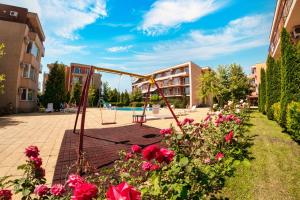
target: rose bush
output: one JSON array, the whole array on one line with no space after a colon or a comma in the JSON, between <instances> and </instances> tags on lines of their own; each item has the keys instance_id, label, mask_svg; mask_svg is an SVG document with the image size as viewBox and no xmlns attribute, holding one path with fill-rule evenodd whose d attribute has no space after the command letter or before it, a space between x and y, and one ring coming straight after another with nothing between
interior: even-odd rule
<instances>
[{"instance_id":1,"label":"rose bush","mask_svg":"<svg viewBox=\"0 0 300 200\"><path fill-rule=\"evenodd\" d=\"M210 113L200 122L196 122L188 117L178 124L182 127L182 130L177 130L173 127L163 129L159 132L163 137L162 143L150 145L144 148L134 144L128 152L124 151L119 151L120 159L115 162L112 167L102 169L96 173L94 172L82 177L76 174L70 174L67 181L64 185L58 184L48 187L45 183L45 172L42 166L42 160L39 156L39 149L35 146L30 146L25 149L25 154L28 158L25 164L17 168L24 170L24 177L11 181L6 181L6 177L0 179L0 199L12 199L12 191L6 188L13 186L15 193L21 193L24 199L64 199L81 200L102 199L115 200L120 199L129 200L152 199L196 199L209 198L220 190L224 185L226 177L233 175L234 170L236 165L247 157L249 144L249 139L245 134L245 123L248 119L248 107L244 102L237 105L231 103L227 105L221 110Z\"/></svg>"}]
</instances>

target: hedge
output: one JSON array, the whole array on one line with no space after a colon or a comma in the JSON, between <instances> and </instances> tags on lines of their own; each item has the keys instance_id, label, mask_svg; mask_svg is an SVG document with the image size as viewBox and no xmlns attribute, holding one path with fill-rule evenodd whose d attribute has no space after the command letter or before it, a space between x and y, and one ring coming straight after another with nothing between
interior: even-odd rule
<instances>
[{"instance_id":1,"label":"hedge","mask_svg":"<svg viewBox=\"0 0 300 200\"><path fill-rule=\"evenodd\" d=\"M300 141L300 102L292 102L288 104L287 108L287 112L286 116L287 120L286 126L288 131L291 135L296 141Z\"/></svg>"},{"instance_id":2,"label":"hedge","mask_svg":"<svg viewBox=\"0 0 300 200\"><path fill-rule=\"evenodd\" d=\"M280 106L280 102L276 102L278 103L274 103L271 108L272 110L273 115L275 122L276 120L279 124L280 120L280 115L281 117L280 110L281 112Z\"/></svg>"},{"instance_id":3,"label":"hedge","mask_svg":"<svg viewBox=\"0 0 300 200\"><path fill-rule=\"evenodd\" d=\"M264 115L266 112L266 106L265 108L266 104L266 74L264 69L262 67L261 69L261 82L259 88L260 89L259 94L259 105L260 113L261 111Z\"/></svg>"}]
</instances>

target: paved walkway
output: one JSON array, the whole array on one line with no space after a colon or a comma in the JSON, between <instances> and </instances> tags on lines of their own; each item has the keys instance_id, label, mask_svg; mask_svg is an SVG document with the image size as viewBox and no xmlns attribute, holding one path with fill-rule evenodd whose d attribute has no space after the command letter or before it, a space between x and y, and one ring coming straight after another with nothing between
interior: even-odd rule
<instances>
[{"instance_id":1,"label":"paved walkway","mask_svg":"<svg viewBox=\"0 0 300 200\"><path fill-rule=\"evenodd\" d=\"M59 167L57 160L64 146L62 142L66 133L73 128L75 118L75 114L61 113L43 114L45 113L33 113L31 114L20 114L2 117L0 117L0 176L8 175L19 176L20 174L16 167L25 162L24 148L30 145L37 145L40 149L43 160L43 166L46 170L46 176L48 183L52 182L54 173L56 168ZM92 135L98 133L100 128L109 128L108 137L111 137L115 130L118 132L118 129L111 129L114 127L132 126L131 119L132 112L126 111L117 111L117 125L108 125L102 126L100 123L100 113L98 109L92 108L87 110L86 125L86 129L94 130L94 133L90 132ZM170 119L164 119L160 120L147 121L146 125L157 129L169 127L170 123L174 123L174 120ZM194 112L179 118L189 117L198 120L202 119L204 117L208 110L207 108L201 108ZM115 135L113 139L122 140L126 137L130 137L130 131L125 134L119 134L119 136ZM108 111L104 114L106 122L111 121L108 116L113 116L113 111ZM168 114L169 110L162 110L161 114ZM109 152L103 154L103 157L107 157L111 156ZM138 139L131 142L140 142ZM137 131L133 127L132 132ZM152 141L145 142L143 139L145 145L146 144ZM120 144L112 144L116 146Z\"/></svg>"}]
</instances>

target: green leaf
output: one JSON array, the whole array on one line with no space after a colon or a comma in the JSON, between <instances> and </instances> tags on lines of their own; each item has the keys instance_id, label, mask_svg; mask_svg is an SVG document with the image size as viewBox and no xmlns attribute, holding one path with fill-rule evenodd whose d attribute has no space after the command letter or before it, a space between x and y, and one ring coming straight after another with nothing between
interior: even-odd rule
<instances>
[{"instance_id":1,"label":"green leaf","mask_svg":"<svg viewBox=\"0 0 300 200\"><path fill-rule=\"evenodd\" d=\"M180 157L179 165L183 167L185 166L189 163L189 159L186 157L182 157L181 159Z\"/></svg>"}]
</instances>

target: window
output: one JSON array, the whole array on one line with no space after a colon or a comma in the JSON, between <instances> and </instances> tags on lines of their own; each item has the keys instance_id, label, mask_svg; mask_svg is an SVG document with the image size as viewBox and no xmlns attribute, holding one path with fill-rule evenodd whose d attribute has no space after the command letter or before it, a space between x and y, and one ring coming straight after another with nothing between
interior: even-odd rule
<instances>
[{"instance_id":1,"label":"window","mask_svg":"<svg viewBox=\"0 0 300 200\"><path fill-rule=\"evenodd\" d=\"M81 68L76 67L74 70L74 73L81 74Z\"/></svg>"},{"instance_id":2,"label":"window","mask_svg":"<svg viewBox=\"0 0 300 200\"><path fill-rule=\"evenodd\" d=\"M26 64L24 68L23 69L23 77L25 78L29 78L33 80L35 79L35 70L33 66L29 64Z\"/></svg>"},{"instance_id":3,"label":"window","mask_svg":"<svg viewBox=\"0 0 300 200\"><path fill-rule=\"evenodd\" d=\"M181 83L180 82L179 78L174 78L173 81L173 85L177 85Z\"/></svg>"},{"instance_id":4,"label":"window","mask_svg":"<svg viewBox=\"0 0 300 200\"><path fill-rule=\"evenodd\" d=\"M177 74L182 72L181 69L176 69L174 74Z\"/></svg>"},{"instance_id":5,"label":"window","mask_svg":"<svg viewBox=\"0 0 300 200\"><path fill-rule=\"evenodd\" d=\"M34 97L34 90L26 88L21 88L20 91L21 89L20 96L20 100L25 101L32 101Z\"/></svg>"},{"instance_id":6,"label":"window","mask_svg":"<svg viewBox=\"0 0 300 200\"><path fill-rule=\"evenodd\" d=\"M180 88L174 88L174 95L180 95Z\"/></svg>"},{"instance_id":7,"label":"window","mask_svg":"<svg viewBox=\"0 0 300 200\"><path fill-rule=\"evenodd\" d=\"M86 69L86 74L89 74L90 73L90 69Z\"/></svg>"},{"instance_id":8,"label":"window","mask_svg":"<svg viewBox=\"0 0 300 200\"><path fill-rule=\"evenodd\" d=\"M185 87L185 93L186 95L190 95L190 87Z\"/></svg>"},{"instance_id":9,"label":"window","mask_svg":"<svg viewBox=\"0 0 300 200\"><path fill-rule=\"evenodd\" d=\"M31 41L28 45L27 47L27 51L26 52L31 54L37 58L39 53L39 50L35 43Z\"/></svg>"},{"instance_id":10,"label":"window","mask_svg":"<svg viewBox=\"0 0 300 200\"><path fill-rule=\"evenodd\" d=\"M184 70L186 73L189 73L189 67L185 67Z\"/></svg>"},{"instance_id":11,"label":"window","mask_svg":"<svg viewBox=\"0 0 300 200\"><path fill-rule=\"evenodd\" d=\"M164 86L168 86L168 82L170 82L168 80L164 80L163 83Z\"/></svg>"},{"instance_id":12,"label":"window","mask_svg":"<svg viewBox=\"0 0 300 200\"><path fill-rule=\"evenodd\" d=\"M189 84L189 77L185 77L184 80L184 84Z\"/></svg>"}]
</instances>

